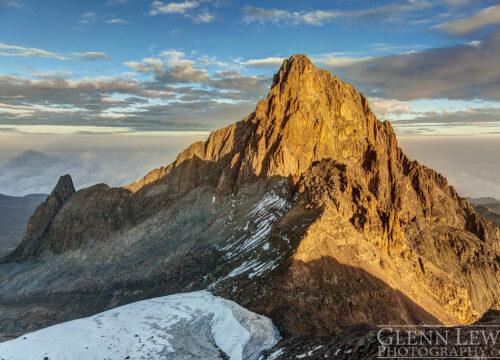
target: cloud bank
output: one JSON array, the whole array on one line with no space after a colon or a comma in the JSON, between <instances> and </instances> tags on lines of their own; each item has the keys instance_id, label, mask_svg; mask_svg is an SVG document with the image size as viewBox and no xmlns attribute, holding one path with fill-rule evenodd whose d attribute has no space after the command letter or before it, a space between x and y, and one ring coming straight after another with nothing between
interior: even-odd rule
<instances>
[{"instance_id":1,"label":"cloud bank","mask_svg":"<svg viewBox=\"0 0 500 360\"><path fill-rule=\"evenodd\" d=\"M500 68L497 63L500 58L500 29L492 32L481 41L441 48L435 48L401 54L355 59L321 58L317 62L359 86L368 94L401 100L409 100L423 98L474 99L485 99L500 100Z\"/></svg>"}]
</instances>

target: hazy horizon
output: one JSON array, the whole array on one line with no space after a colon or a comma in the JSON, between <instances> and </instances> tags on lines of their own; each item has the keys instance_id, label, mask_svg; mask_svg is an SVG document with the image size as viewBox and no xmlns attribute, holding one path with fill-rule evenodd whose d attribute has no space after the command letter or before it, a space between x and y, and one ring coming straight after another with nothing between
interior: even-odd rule
<instances>
[{"instance_id":1,"label":"hazy horizon","mask_svg":"<svg viewBox=\"0 0 500 360\"><path fill-rule=\"evenodd\" d=\"M182 150L195 141L205 140L209 134L201 134L194 135L165 135L161 136L117 135L10 135L9 140L0 143L0 193L5 195L20 196L32 193L49 193L60 175L70 173L77 188L83 188L99 183L105 183L111 186L122 186L138 180L152 169L170 164ZM444 175L461 196L500 198L500 164L497 159L500 152L500 135L482 136L398 136L399 145L410 158L439 172ZM20 159L25 162L21 164L11 161L29 150L44 154L46 158L35 158L32 165L27 159ZM9 164L9 171L1 171Z\"/></svg>"}]
</instances>

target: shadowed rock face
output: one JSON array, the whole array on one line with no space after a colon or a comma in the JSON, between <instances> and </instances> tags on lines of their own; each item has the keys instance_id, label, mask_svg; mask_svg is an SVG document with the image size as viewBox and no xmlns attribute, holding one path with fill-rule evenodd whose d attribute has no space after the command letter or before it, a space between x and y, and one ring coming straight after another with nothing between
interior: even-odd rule
<instances>
[{"instance_id":1,"label":"shadowed rock face","mask_svg":"<svg viewBox=\"0 0 500 360\"><path fill-rule=\"evenodd\" d=\"M46 200L47 195L41 194L32 194L21 197L17 197L7 196L0 194L0 258L12 252L21 241L26 233L26 224L36 208L40 203Z\"/></svg>"},{"instance_id":2,"label":"shadowed rock face","mask_svg":"<svg viewBox=\"0 0 500 360\"><path fill-rule=\"evenodd\" d=\"M75 193L34 213L27 235L21 246L0 265L0 329L9 333L81 316L148 297L207 288L250 309L271 317L284 334L333 335L346 326L361 323L471 323L489 308L499 308L500 284L499 227L478 215L439 174L407 158L399 147L390 123L377 121L363 95L326 71L318 70L305 55L296 55L285 61L274 79L268 98L259 102L254 112L241 121L213 132L206 141L192 144L169 166L152 171L139 181L121 189L98 185Z\"/></svg>"},{"instance_id":3,"label":"shadowed rock face","mask_svg":"<svg viewBox=\"0 0 500 360\"><path fill-rule=\"evenodd\" d=\"M70 175L63 175L59 180L51 194L47 197L46 201L40 204L36 209L34 213L30 218L27 227L26 234L23 240L13 253L6 257L3 261L8 262L14 260L23 260L32 258L37 256L44 250L43 239L50 227L53 220L59 211L75 192L75 189Z\"/></svg>"}]
</instances>

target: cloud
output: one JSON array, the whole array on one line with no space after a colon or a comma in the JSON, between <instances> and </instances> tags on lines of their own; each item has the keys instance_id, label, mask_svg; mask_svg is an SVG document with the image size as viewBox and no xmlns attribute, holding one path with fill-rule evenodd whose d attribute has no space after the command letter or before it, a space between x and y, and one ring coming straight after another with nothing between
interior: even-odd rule
<instances>
[{"instance_id":1,"label":"cloud","mask_svg":"<svg viewBox=\"0 0 500 360\"><path fill-rule=\"evenodd\" d=\"M370 106L373 111L378 117L383 118L390 114L394 115L395 114L408 113L410 109L410 105L407 103L392 99L386 99L373 97L368 99Z\"/></svg>"},{"instance_id":2,"label":"cloud","mask_svg":"<svg viewBox=\"0 0 500 360\"><path fill-rule=\"evenodd\" d=\"M157 58L146 58L139 62L133 61L125 62L124 65L129 67L136 71L141 73L148 74L154 72L158 73L164 70L165 66L162 60Z\"/></svg>"},{"instance_id":3,"label":"cloud","mask_svg":"<svg viewBox=\"0 0 500 360\"><path fill-rule=\"evenodd\" d=\"M192 21L194 23L198 23L196 24L203 23L209 23L215 21L216 17L214 15L207 12L205 12L192 16L194 15L187 15Z\"/></svg>"},{"instance_id":4,"label":"cloud","mask_svg":"<svg viewBox=\"0 0 500 360\"><path fill-rule=\"evenodd\" d=\"M97 18L94 12L88 12L83 14L82 15L79 21L80 24L93 24L96 22Z\"/></svg>"},{"instance_id":5,"label":"cloud","mask_svg":"<svg viewBox=\"0 0 500 360\"><path fill-rule=\"evenodd\" d=\"M187 10L195 8L199 6L199 3L196 1L188 1L190 0L178 3L172 2L166 4L160 1L155 1L150 4L152 8L149 13L152 16L163 14L185 14Z\"/></svg>"},{"instance_id":6,"label":"cloud","mask_svg":"<svg viewBox=\"0 0 500 360\"><path fill-rule=\"evenodd\" d=\"M118 18L113 18L105 20L102 19L102 17L98 17L94 12L87 12L89 13L84 13L81 17L78 23L82 24L87 25L95 24L98 20L110 24L126 24L127 22L128 21ZM113 6L111 5L106 5L105 3L105 6ZM118 4L117 2L115 5Z\"/></svg>"},{"instance_id":7,"label":"cloud","mask_svg":"<svg viewBox=\"0 0 500 360\"><path fill-rule=\"evenodd\" d=\"M74 52L76 53L71 53L72 56L78 59L86 60L88 61L105 60L109 59L109 56L102 52L86 52L82 53Z\"/></svg>"},{"instance_id":8,"label":"cloud","mask_svg":"<svg viewBox=\"0 0 500 360\"><path fill-rule=\"evenodd\" d=\"M16 8L22 8L23 6L23 4L17 1L11 0L0 0L0 6L6 6Z\"/></svg>"},{"instance_id":9,"label":"cloud","mask_svg":"<svg viewBox=\"0 0 500 360\"><path fill-rule=\"evenodd\" d=\"M196 24L204 24L213 22L216 20L216 16L205 9L201 12L193 14L188 12L199 7L200 3L198 1L194 1L186 0L188 1L181 2L175 3L177 2L164 3L160 1L155 1L151 3L151 10L149 11L149 15L154 16L162 14L180 14L189 19ZM213 6L217 7L216 4Z\"/></svg>"},{"instance_id":10,"label":"cloud","mask_svg":"<svg viewBox=\"0 0 500 360\"><path fill-rule=\"evenodd\" d=\"M408 156L443 174L456 189L461 196L469 196L476 197L491 196L495 198L500 198L500 184L498 180L500 176L500 169L497 158L500 151L500 136L491 135L489 136L454 136L444 137L440 136L404 137L399 137L399 144Z\"/></svg>"},{"instance_id":11,"label":"cloud","mask_svg":"<svg viewBox=\"0 0 500 360\"><path fill-rule=\"evenodd\" d=\"M62 126L87 126L102 127L105 132L107 127L120 127L128 131L143 131L201 129L208 130L237 120L247 115L255 105L256 101L267 93L271 80L269 76L245 76L234 69L242 66L237 62L231 63L223 62L214 57L194 54L199 58L188 58L184 52L173 50L161 51L158 57L145 58L140 61L131 61L123 63L145 79L138 81L125 76L75 80L71 74L59 72L38 73L33 71L30 78L15 76L0 75L0 123L4 126L39 125ZM209 72L203 66L215 67L222 70Z\"/></svg>"},{"instance_id":12,"label":"cloud","mask_svg":"<svg viewBox=\"0 0 500 360\"><path fill-rule=\"evenodd\" d=\"M107 0L105 3L105 5L106 7L118 5L126 3L129 0Z\"/></svg>"},{"instance_id":13,"label":"cloud","mask_svg":"<svg viewBox=\"0 0 500 360\"><path fill-rule=\"evenodd\" d=\"M248 24L254 22L258 22L262 24L270 22L280 25L299 25L303 24L316 26L320 26L338 19L348 19L350 20L382 17L386 21L398 20L399 14L410 14L418 10L432 7L432 4L426 0L408 0L410 1L393 4L380 6L368 9L350 11L332 10L334 9L323 10L301 11L290 11L272 8L269 9L251 6L247 6L242 9L243 13L243 21Z\"/></svg>"},{"instance_id":14,"label":"cloud","mask_svg":"<svg viewBox=\"0 0 500 360\"><path fill-rule=\"evenodd\" d=\"M104 22L111 24L125 24L128 22L124 20L119 18L114 18L112 19L107 20Z\"/></svg>"},{"instance_id":15,"label":"cloud","mask_svg":"<svg viewBox=\"0 0 500 360\"><path fill-rule=\"evenodd\" d=\"M12 45L8 45L0 42L0 56L14 56L33 57L54 58L62 60L69 60L69 57L52 52L36 48L30 48L19 46Z\"/></svg>"},{"instance_id":16,"label":"cloud","mask_svg":"<svg viewBox=\"0 0 500 360\"><path fill-rule=\"evenodd\" d=\"M16 135L7 135L13 139L24 140L22 146L28 150L30 146L38 146L49 147L48 154L31 151L27 151L11 159L6 164L0 164L0 193L17 196L21 196L32 193L50 193L61 175L69 173L72 177L76 188L79 189L99 183L105 183L111 186L122 186L138 180L149 171L160 166L166 166L175 159L176 155L191 143L195 141L203 140L207 136L172 136L164 135L160 137L127 136L121 137L110 135L64 135L69 141L56 136Z\"/></svg>"},{"instance_id":17,"label":"cloud","mask_svg":"<svg viewBox=\"0 0 500 360\"><path fill-rule=\"evenodd\" d=\"M401 120L397 121L398 126L404 127L405 126L412 127L416 124L434 128L472 126L479 128L500 127L500 107L485 106L481 107L471 107L465 110L451 111L430 111L418 113L414 112L416 115L414 118L406 120Z\"/></svg>"},{"instance_id":18,"label":"cloud","mask_svg":"<svg viewBox=\"0 0 500 360\"><path fill-rule=\"evenodd\" d=\"M97 107L108 108L114 105L105 101L108 96L114 93L129 94L139 95L143 91L139 86L137 82L133 80L117 79L92 79L88 80L74 81L58 76L44 77L39 80L33 80L21 77L16 77L0 75L0 102L16 105L21 104L35 106L63 106L60 110L73 111L77 108L91 110ZM69 105L73 107L68 109L65 105ZM47 111L52 109L46 108Z\"/></svg>"},{"instance_id":19,"label":"cloud","mask_svg":"<svg viewBox=\"0 0 500 360\"><path fill-rule=\"evenodd\" d=\"M348 67L360 63L365 63L369 61L374 59L374 57L369 57L355 58L343 56L338 56L334 54L330 55L329 53L325 55L313 56L313 61L314 61L328 67L334 68L339 67Z\"/></svg>"},{"instance_id":20,"label":"cloud","mask_svg":"<svg viewBox=\"0 0 500 360\"><path fill-rule=\"evenodd\" d=\"M493 25L500 24L500 5L496 5L484 9L472 15L465 18L441 24L433 27L437 29L452 35L466 35L477 31L489 25Z\"/></svg>"},{"instance_id":21,"label":"cloud","mask_svg":"<svg viewBox=\"0 0 500 360\"><path fill-rule=\"evenodd\" d=\"M198 84L216 89L242 91L247 97L248 102L256 95L264 95L268 88L270 81L270 76L265 76L261 77L255 76L244 76L234 71L217 72L211 76L204 68L196 66L197 63L202 66L208 66L212 65L222 67L228 67L231 65L226 62L221 62L214 58L202 56L196 61L187 58L185 53L174 50L163 51L159 54L160 58L150 58L144 59L140 62L131 61L123 64L139 72L155 75L153 83L156 87L161 85L182 84ZM212 96L218 96L214 92ZM230 94L222 94L226 96ZM232 98L236 98L233 94Z\"/></svg>"},{"instance_id":22,"label":"cloud","mask_svg":"<svg viewBox=\"0 0 500 360\"><path fill-rule=\"evenodd\" d=\"M275 9L267 9L251 6L247 6L242 9L244 15L243 20L248 24L254 22L258 22L262 23L269 22L274 22L276 23L282 20L292 20L293 14L283 10ZM298 13L295 14L299 15Z\"/></svg>"},{"instance_id":23,"label":"cloud","mask_svg":"<svg viewBox=\"0 0 500 360\"><path fill-rule=\"evenodd\" d=\"M427 49L420 51L413 51L408 53L358 59L340 59L324 57L315 62L323 65L346 80L353 83L368 95L403 100L426 98L471 99L489 99L496 100L500 99L500 68L497 63L500 56L500 29L491 33L485 38L474 42L448 47Z\"/></svg>"},{"instance_id":24,"label":"cloud","mask_svg":"<svg viewBox=\"0 0 500 360\"><path fill-rule=\"evenodd\" d=\"M90 61L99 60L106 60L109 58L105 53L101 52L76 52L68 54L61 54L44 50L42 49L25 47L0 43L0 56L13 57L31 57L52 58L62 60L86 60Z\"/></svg>"},{"instance_id":25,"label":"cloud","mask_svg":"<svg viewBox=\"0 0 500 360\"><path fill-rule=\"evenodd\" d=\"M31 73L30 75L37 78L42 79L50 79L65 78L69 78L75 75L74 74L73 72L67 71L58 70L56 71L52 71L44 73Z\"/></svg>"},{"instance_id":26,"label":"cloud","mask_svg":"<svg viewBox=\"0 0 500 360\"><path fill-rule=\"evenodd\" d=\"M258 67L263 67L268 66L275 67L280 66L283 62L284 58L278 57L267 57L269 58L257 59L251 59L246 61L242 63L244 65Z\"/></svg>"}]
</instances>

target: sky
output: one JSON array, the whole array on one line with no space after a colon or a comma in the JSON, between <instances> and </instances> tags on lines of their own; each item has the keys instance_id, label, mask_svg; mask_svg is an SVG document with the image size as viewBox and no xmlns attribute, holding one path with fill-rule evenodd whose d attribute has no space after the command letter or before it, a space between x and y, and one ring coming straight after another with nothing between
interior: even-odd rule
<instances>
[{"instance_id":1,"label":"sky","mask_svg":"<svg viewBox=\"0 0 500 360\"><path fill-rule=\"evenodd\" d=\"M185 145L215 129L241 119L251 112L258 100L266 96L273 76L286 56L304 52L318 67L327 69L365 94L379 119L390 120L400 137L431 137L500 136L500 2L488 0L461 0L271 1L192 0L180 1L111 0L64 1L0 0L0 143L0 162L9 160L27 150L45 151L50 156L68 150L65 156L81 148L103 154L98 144L109 141L117 146L114 150L129 148L140 154L149 142L159 146L137 159L149 165L171 157ZM97 167L107 163L111 171L117 162L101 161ZM119 181L137 176L134 170ZM0 183L0 191L9 187ZM490 168L500 171L493 162ZM134 161L134 168L142 168Z\"/></svg>"}]
</instances>

